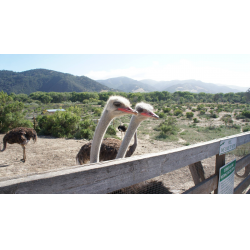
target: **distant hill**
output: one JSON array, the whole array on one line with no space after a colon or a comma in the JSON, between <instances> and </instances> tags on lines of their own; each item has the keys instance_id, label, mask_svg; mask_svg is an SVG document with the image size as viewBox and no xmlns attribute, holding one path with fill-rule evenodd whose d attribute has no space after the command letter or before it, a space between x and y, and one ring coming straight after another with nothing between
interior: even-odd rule
<instances>
[{"instance_id":1,"label":"distant hill","mask_svg":"<svg viewBox=\"0 0 250 250\"><path fill-rule=\"evenodd\" d=\"M99 92L103 90L111 90L110 88L99 83L87 77L83 76L76 76L51 70L43 69L35 69L22 72L16 72L4 70L0 70L0 90L8 93L9 94L13 92L17 94L22 93L29 94L33 92L39 91L48 92Z\"/></svg>"},{"instance_id":2,"label":"distant hill","mask_svg":"<svg viewBox=\"0 0 250 250\"><path fill-rule=\"evenodd\" d=\"M196 93L202 92L209 93L224 93L235 92L233 93L239 92L243 92L243 88L239 87L239 89L238 89L234 86L232 86L236 88L231 88L227 86L223 85L219 85L211 83L205 83L201 81L195 80L182 80L162 81L156 81L148 79L144 80L141 80L141 82L149 85L154 87L155 88L159 91L167 91L172 93L178 91L186 91Z\"/></svg>"},{"instance_id":3,"label":"distant hill","mask_svg":"<svg viewBox=\"0 0 250 250\"><path fill-rule=\"evenodd\" d=\"M130 78L126 77L115 77L117 78L112 78L105 80L97 80L97 82L98 82L109 87L109 88L113 88L124 92L150 92L158 90L154 87L144 83L140 81L134 80Z\"/></svg>"}]
</instances>

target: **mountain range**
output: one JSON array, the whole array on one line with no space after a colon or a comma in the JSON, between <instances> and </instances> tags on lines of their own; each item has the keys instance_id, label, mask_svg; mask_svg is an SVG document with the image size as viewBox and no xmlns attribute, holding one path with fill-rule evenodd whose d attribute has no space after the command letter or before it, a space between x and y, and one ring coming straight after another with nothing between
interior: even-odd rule
<instances>
[{"instance_id":1,"label":"mountain range","mask_svg":"<svg viewBox=\"0 0 250 250\"><path fill-rule=\"evenodd\" d=\"M248 88L246 87L228 86L202 82L198 80L182 80L162 81L158 81L147 79L139 81L126 77L117 77L104 80L94 80L84 76L76 76L69 74L46 69L34 69L21 72L17 72L5 70L0 70L0 90L9 93L7 94L14 93L18 94L21 93L29 94L36 91L51 92L92 92L111 91L134 92L144 92L163 91L167 91L172 93L178 91L186 91L196 93L203 92L216 94L214 93L245 92Z\"/></svg>"},{"instance_id":2,"label":"mountain range","mask_svg":"<svg viewBox=\"0 0 250 250\"><path fill-rule=\"evenodd\" d=\"M105 90L113 90L108 87L97 82L85 76L76 76L51 70L43 69L35 69L22 72L17 72L5 70L0 70L0 91L2 90L8 94L13 93L17 94L22 93L29 94L33 92L39 91L48 92L95 92L93 91L99 92Z\"/></svg>"},{"instance_id":3,"label":"mountain range","mask_svg":"<svg viewBox=\"0 0 250 250\"><path fill-rule=\"evenodd\" d=\"M126 92L142 92L163 91L167 91L172 93L178 91L186 91L196 93L202 92L207 93L211 93L215 94L216 93L243 92L247 90L247 88L238 87L232 87L223 85L219 85L211 83L205 83L201 81L197 80L182 80L162 81L158 81L147 79L139 81L126 77L115 77L117 78L112 78L105 80L96 80L100 83L113 88Z\"/></svg>"}]
</instances>

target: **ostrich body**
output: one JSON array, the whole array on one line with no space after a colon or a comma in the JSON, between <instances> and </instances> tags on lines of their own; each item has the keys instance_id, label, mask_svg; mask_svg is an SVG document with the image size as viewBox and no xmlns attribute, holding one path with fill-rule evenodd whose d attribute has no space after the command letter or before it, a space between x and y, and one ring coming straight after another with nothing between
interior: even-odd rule
<instances>
[{"instance_id":1,"label":"ostrich body","mask_svg":"<svg viewBox=\"0 0 250 250\"><path fill-rule=\"evenodd\" d=\"M126 125L120 125L119 124L118 129L121 133L121 139L122 137L122 133L125 133L127 129L125 126Z\"/></svg>"},{"instance_id":2,"label":"ostrich body","mask_svg":"<svg viewBox=\"0 0 250 250\"><path fill-rule=\"evenodd\" d=\"M139 113L135 116L133 115L131 119L130 123L124 138L117 154L116 159L120 158L124 158L126 152L129 144L134 134L141 122L149 118L153 118L158 119L160 118L153 112L153 107L149 104L143 102L136 104L135 110Z\"/></svg>"},{"instance_id":3,"label":"ostrich body","mask_svg":"<svg viewBox=\"0 0 250 250\"><path fill-rule=\"evenodd\" d=\"M116 117L118 117L127 114L132 114L136 115L138 113L132 109L129 100L123 97L119 96L111 96L108 100L105 106L102 114L97 126L95 130L94 136L90 152L90 163L100 162L99 161L99 156L101 144L102 141L105 133L111 121Z\"/></svg>"},{"instance_id":4,"label":"ostrich body","mask_svg":"<svg viewBox=\"0 0 250 250\"><path fill-rule=\"evenodd\" d=\"M123 125L119 125L118 128L119 131L122 132L126 132L127 128Z\"/></svg>"},{"instance_id":5,"label":"ostrich body","mask_svg":"<svg viewBox=\"0 0 250 250\"><path fill-rule=\"evenodd\" d=\"M2 152L6 149L7 145L7 143L12 144L17 143L21 145L23 149L23 159L20 160L24 162L25 162L26 158L25 147L30 140L31 138L35 143L37 139L37 134L35 130L31 128L22 127L18 127L16 128L15 128L6 133L4 137L3 138L3 147L2 151L0 148L1 153Z\"/></svg>"},{"instance_id":6,"label":"ostrich body","mask_svg":"<svg viewBox=\"0 0 250 250\"><path fill-rule=\"evenodd\" d=\"M122 142L121 140L111 138L107 138L102 141L100 151L99 161L106 161L115 159ZM76 157L76 164L78 165L82 165L87 163L90 159L90 152L92 144L92 142L90 142L82 146ZM126 153L125 157L129 157L134 153L137 146L137 135L135 132L134 137L134 144L130 145Z\"/></svg>"}]
</instances>

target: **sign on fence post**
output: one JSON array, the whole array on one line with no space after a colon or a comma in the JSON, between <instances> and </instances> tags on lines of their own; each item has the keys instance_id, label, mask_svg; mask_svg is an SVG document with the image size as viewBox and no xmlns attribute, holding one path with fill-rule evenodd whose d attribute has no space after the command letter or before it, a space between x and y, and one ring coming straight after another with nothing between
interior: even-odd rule
<instances>
[{"instance_id":1,"label":"sign on fence post","mask_svg":"<svg viewBox=\"0 0 250 250\"><path fill-rule=\"evenodd\" d=\"M237 138L231 138L233 139L229 139L220 141L220 148L219 155L225 154L226 153L232 150L236 149Z\"/></svg>"},{"instance_id":2,"label":"sign on fence post","mask_svg":"<svg viewBox=\"0 0 250 250\"><path fill-rule=\"evenodd\" d=\"M234 190L234 175L236 163L236 159L235 159L224 166L220 168L219 175L218 190L218 194L233 194Z\"/></svg>"}]
</instances>

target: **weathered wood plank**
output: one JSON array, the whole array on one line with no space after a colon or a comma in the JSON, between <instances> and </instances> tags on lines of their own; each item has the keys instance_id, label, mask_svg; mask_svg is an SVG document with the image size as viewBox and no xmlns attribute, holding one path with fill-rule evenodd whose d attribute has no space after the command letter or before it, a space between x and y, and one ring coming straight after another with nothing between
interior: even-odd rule
<instances>
[{"instance_id":1,"label":"weathered wood plank","mask_svg":"<svg viewBox=\"0 0 250 250\"><path fill-rule=\"evenodd\" d=\"M0 182L0 192L31 193L107 193L136 184L143 181L147 180L178 169L218 154L219 150L220 140L224 140L225 138L220 138L220 139L179 148L162 152L120 159L81 166L75 166L68 169L39 174ZM237 137L237 146L241 145L250 141L250 132L228 137L226 139Z\"/></svg>"},{"instance_id":2,"label":"weathered wood plank","mask_svg":"<svg viewBox=\"0 0 250 250\"><path fill-rule=\"evenodd\" d=\"M241 194L250 184L250 175L242 181L234 190L234 194Z\"/></svg>"},{"instance_id":3,"label":"weathered wood plank","mask_svg":"<svg viewBox=\"0 0 250 250\"><path fill-rule=\"evenodd\" d=\"M191 188L183 193L184 194L208 194L215 190L217 188L218 184L218 177L217 175L213 175L204 181Z\"/></svg>"}]
</instances>

